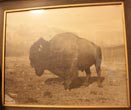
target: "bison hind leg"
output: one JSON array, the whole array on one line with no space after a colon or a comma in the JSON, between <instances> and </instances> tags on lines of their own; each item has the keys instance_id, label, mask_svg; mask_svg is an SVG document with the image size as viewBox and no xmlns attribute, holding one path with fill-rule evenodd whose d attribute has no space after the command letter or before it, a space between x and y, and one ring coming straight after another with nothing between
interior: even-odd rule
<instances>
[{"instance_id":1,"label":"bison hind leg","mask_svg":"<svg viewBox=\"0 0 131 110\"><path fill-rule=\"evenodd\" d=\"M84 83L84 86L88 86L89 85L89 81L91 74L90 68L86 68L85 70L86 74L86 79Z\"/></svg>"}]
</instances>

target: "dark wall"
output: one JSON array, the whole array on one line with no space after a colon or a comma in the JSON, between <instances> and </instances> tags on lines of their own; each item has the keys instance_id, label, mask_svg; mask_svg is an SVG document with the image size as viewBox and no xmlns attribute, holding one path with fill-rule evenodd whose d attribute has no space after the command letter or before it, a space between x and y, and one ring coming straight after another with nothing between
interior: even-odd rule
<instances>
[{"instance_id":1,"label":"dark wall","mask_svg":"<svg viewBox=\"0 0 131 110\"><path fill-rule=\"evenodd\" d=\"M2 38L3 34L2 36L3 28L3 10L20 8L34 7L43 6L56 5L69 4L80 3L84 3L101 2L109 2L120 1L124 1L125 3L125 9L126 25L127 42L128 51L129 73L131 72L131 43L130 44L131 40L131 0L0 0L0 86L1 84L2 76L2 72L1 68L2 64ZM3 107L2 110L42 110L45 108L23 108L19 107L21 108L11 107ZM114 108L114 109L112 108L111 110L130 110L130 108L124 108L118 109ZM130 89L131 87L131 74L130 76ZM99 109L101 108L97 109L98 110L105 110L105 108L103 109ZM87 109L90 110L97 110L95 109ZM52 108L48 109L46 110L52 110ZM64 108L63 109L61 108L60 110L63 110ZM73 109L69 109L67 110L71 110ZM109 110L109 109L110 108L106 109ZM80 108L79 110L81 110Z\"/></svg>"},{"instance_id":2,"label":"dark wall","mask_svg":"<svg viewBox=\"0 0 131 110\"><path fill-rule=\"evenodd\" d=\"M126 31L127 43L128 55L128 59L129 73L130 89L130 100L131 98L131 72L130 74L131 70L131 0L125 0L124 4L125 6L124 5L125 9L125 13L126 27ZM130 104L131 106L131 101ZM130 108L131 110L131 107Z\"/></svg>"}]
</instances>

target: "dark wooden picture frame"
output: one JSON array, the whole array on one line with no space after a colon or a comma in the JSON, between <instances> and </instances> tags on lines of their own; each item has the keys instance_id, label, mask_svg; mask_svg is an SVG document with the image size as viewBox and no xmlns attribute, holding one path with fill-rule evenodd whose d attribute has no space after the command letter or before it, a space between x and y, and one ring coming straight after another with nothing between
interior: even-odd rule
<instances>
[{"instance_id":1,"label":"dark wooden picture frame","mask_svg":"<svg viewBox=\"0 0 131 110\"><path fill-rule=\"evenodd\" d=\"M3 18L4 18L4 10L22 9L23 8L43 7L43 6L57 6L57 5L68 5L68 4L83 4L83 3L96 3L97 2L97 3L101 3L102 4L103 2L106 3L106 2L124 2L124 6L125 6L125 20L126 20L126 37L128 37L126 38L127 39L127 51L129 51L127 52L128 53L128 66L129 66L128 70L129 69L129 82L131 78L130 77L131 77L130 75L130 63L131 63L131 61L130 61L130 56L131 56L131 54L130 54L130 48L131 48L131 45L129 43L131 39L130 37L131 36L130 28L131 28L131 23L130 22L131 22L131 19L130 18L131 18L131 14L129 12L131 12L129 11L131 9L131 6L130 3L131 3L131 1L130 0L127 0L127 1L122 1L122 0L93 0L91 1L91 0L76 0L76 1L73 1L73 0L70 1L62 0L60 1L60 0L48 1L48 0L46 1L47 0L41 1L41 0L38 0L36 1L36 0L22 0L22 1L2 1L0 5L0 9L2 9L0 10L0 14L1 16L0 17L2 18L0 19L0 26L1 28L0 29L1 34L0 34L0 40L1 42L0 42L0 51L1 51L1 53L2 53L2 49L4 48L2 46L3 45L3 42L2 41L3 41L3 24L4 24L4 19ZM36 109L37 110L38 109L38 110L41 110L41 109L46 109L43 107L41 108L41 107L37 107L35 108L34 107L32 108L32 107L26 107L25 109L24 106L21 106L21 107L4 107L3 105L2 110L4 109L7 109L7 110L14 110L15 109L15 110L21 110L21 109L23 110L24 109L26 110L26 109L33 110L33 109ZM2 105L2 90L4 89L2 88L2 54L0 54L0 61L1 63L0 63L1 64L0 67L1 67L0 69L0 73L1 73L1 105ZM121 107L116 109L127 109L127 110L130 109L128 106L127 108L124 108L123 107L122 108ZM63 107L63 108L61 107L61 108L58 107L54 107L54 109L66 109ZM104 108L102 107L103 109L114 109L110 107L109 108ZM47 109L52 109L52 107L50 108L50 107L47 107ZM94 107L89 109L94 109L94 108L97 109L97 108ZM68 107L68 109L73 109L73 107L70 108ZM21 4L21 5L16 5L16 4ZM130 84L130 87L131 87L131 84ZM114 108L115 110L116 108ZM101 108L98 108L101 109ZM86 109L87 109L88 107ZM79 108L78 108L79 109ZM81 109L81 108L80 109Z\"/></svg>"}]
</instances>

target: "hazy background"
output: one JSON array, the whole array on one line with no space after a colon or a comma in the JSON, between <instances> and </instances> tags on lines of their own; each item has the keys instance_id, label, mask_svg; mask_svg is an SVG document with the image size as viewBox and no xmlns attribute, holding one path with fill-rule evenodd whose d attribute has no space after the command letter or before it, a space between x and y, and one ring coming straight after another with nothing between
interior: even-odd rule
<instances>
[{"instance_id":1,"label":"hazy background","mask_svg":"<svg viewBox=\"0 0 131 110\"><path fill-rule=\"evenodd\" d=\"M49 40L55 35L62 32L71 32L75 33L81 37L85 38L101 46L102 47L110 47L119 46L124 44L123 34L122 13L122 9L121 5L112 5L108 6L99 6L70 8L56 9L52 9L36 11L28 11L18 12L8 13L7 15L6 36L7 51L7 55L27 55L30 47L33 43L34 42L41 37L42 37L47 40Z\"/></svg>"}]
</instances>

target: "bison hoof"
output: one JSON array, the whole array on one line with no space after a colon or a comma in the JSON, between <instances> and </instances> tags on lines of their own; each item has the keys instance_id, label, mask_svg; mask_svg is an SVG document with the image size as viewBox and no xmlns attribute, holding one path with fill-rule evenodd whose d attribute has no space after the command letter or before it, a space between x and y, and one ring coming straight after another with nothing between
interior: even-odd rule
<instances>
[{"instance_id":1,"label":"bison hoof","mask_svg":"<svg viewBox=\"0 0 131 110\"><path fill-rule=\"evenodd\" d=\"M71 89L69 88L65 88L66 91L71 91Z\"/></svg>"},{"instance_id":2,"label":"bison hoof","mask_svg":"<svg viewBox=\"0 0 131 110\"><path fill-rule=\"evenodd\" d=\"M86 82L82 85L85 86L89 86L89 82Z\"/></svg>"}]
</instances>

